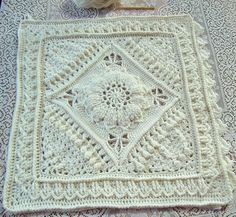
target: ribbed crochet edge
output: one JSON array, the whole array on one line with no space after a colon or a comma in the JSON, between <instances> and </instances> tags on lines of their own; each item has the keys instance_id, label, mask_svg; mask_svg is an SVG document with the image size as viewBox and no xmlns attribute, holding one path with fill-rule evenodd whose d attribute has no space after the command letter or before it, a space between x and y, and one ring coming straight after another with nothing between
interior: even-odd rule
<instances>
[{"instance_id":1,"label":"ribbed crochet edge","mask_svg":"<svg viewBox=\"0 0 236 217\"><path fill-rule=\"evenodd\" d=\"M228 156L230 149L230 144L227 143L223 136L227 129L226 124L221 120L221 116L223 112L221 107L219 107L217 103L219 99L219 95L216 91L216 83L214 79L210 74L211 66L209 63L210 55L211 54L207 51L203 49L208 45L207 41L202 39L201 37L204 33L204 29L201 25L194 21L193 20L194 25L193 34L195 33L196 36L194 42L197 48L197 55L201 58L199 58L201 62L200 65L202 73L200 76L203 84L204 92L208 109L211 117L211 120L215 127L216 131L217 131L215 135L217 140L217 153L219 160L221 164L221 168L224 174L225 179L228 180L226 183L231 199L234 189L236 189L236 175L233 171L233 161ZM202 52L198 52L200 49Z\"/></svg>"},{"instance_id":2,"label":"ribbed crochet edge","mask_svg":"<svg viewBox=\"0 0 236 217\"><path fill-rule=\"evenodd\" d=\"M107 199L101 202L101 200L97 202L94 198L94 200L80 204L79 203L71 205L65 204L61 204L57 203L47 204L47 206L44 204L37 203L32 206L28 206L24 208L21 206L19 207L15 206L14 208L10 207L5 207L9 212L16 213L24 213L30 212L28 213L43 211L78 211L95 208L117 208L121 209L134 208L159 208L182 207L205 207L209 208L210 207L219 208L224 205L225 205L225 202L220 202L216 200L215 201L211 201L199 199L199 202L194 202L194 204L189 200L182 201L180 200L167 203L166 202L160 203L160 201L153 199L144 201L142 200L137 201L139 202L134 203L130 203L122 201L117 200L115 201L110 201Z\"/></svg>"},{"instance_id":3,"label":"ribbed crochet edge","mask_svg":"<svg viewBox=\"0 0 236 217\"><path fill-rule=\"evenodd\" d=\"M22 31L21 24L19 25L18 34L18 42L17 63L17 68L16 89L16 101L14 110L13 119L8 147L8 152L6 164L6 173L3 191L3 207L9 211L13 211L11 207L12 205L9 196L12 195L13 174L14 170L15 152L15 145L14 143L16 139L17 135L17 130L19 123L20 116L19 115L22 110L23 104L23 85L22 80L23 76L22 71L22 64L23 55L22 57L23 51L24 38L22 36Z\"/></svg>"}]
</instances>

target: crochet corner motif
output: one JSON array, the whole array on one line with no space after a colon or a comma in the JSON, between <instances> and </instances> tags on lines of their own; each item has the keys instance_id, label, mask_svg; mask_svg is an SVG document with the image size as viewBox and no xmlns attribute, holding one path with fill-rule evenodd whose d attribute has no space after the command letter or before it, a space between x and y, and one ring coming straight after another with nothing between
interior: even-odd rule
<instances>
[{"instance_id":1,"label":"crochet corner motif","mask_svg":"<svg viewBox=\"0 0 236 217\"><path fill-rule=\"evenodd\" d=\"M231 181L228 176L229 161L226 156L228 146L221 137L222 124L219 118L215 94L212 90L214 84L208 75L209 69L208 58L205 54L206 44L201 38L201 27L188 16L176 16L174 17L142 17L110 18L91 20L52 22L36 21L24 21L19 29L18 96L10 144L7 174L4 191L4 205L8 210L16 211L50 209L69 209L98 206L121 207L139 207L150 206L155 207L194 205L224 205L232 198Z\"/></svg>"}]
</instances>

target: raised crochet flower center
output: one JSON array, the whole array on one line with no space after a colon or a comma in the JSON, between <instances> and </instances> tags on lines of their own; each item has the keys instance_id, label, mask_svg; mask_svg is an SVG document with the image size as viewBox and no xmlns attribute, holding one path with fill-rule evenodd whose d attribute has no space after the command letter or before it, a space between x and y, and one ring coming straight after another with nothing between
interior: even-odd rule
<instances>
[{"instance_id":1,"label":"raised crochet flower center","mask_svg":"<svg viewBox=\"0 0 236 217\"><path fill-rule=\"evenodd\" d=\"M105 73L104 77L95 79L96 80L91 81L91 85L87 90L86 88L87 96L85 99L84 104L87 110L91 116L94 122L104 122L108 126L125 126L130 125L131 122L138 122L142 120L144 110L151 106L150 101L150 97L147 96L151 94L146 89L144 84L139 77L121 71L115 70Z\"/></svg>"},{"instance_id":2,"label":"raised crochet flower center","mask_svg":"<svg viewBox=\"0 0 236 217\"><path fill-rule=\"evenodd\" d=\"M119 110L120 109L129 103L130 103L130 94L129 89L130 88L126 87L126 83L119 80L117 80L113 82L107 85L107 86L103 92L103 99L105 103L106 103L109 108L109 105L111 109Z\"/></svg>"}]
</instances>

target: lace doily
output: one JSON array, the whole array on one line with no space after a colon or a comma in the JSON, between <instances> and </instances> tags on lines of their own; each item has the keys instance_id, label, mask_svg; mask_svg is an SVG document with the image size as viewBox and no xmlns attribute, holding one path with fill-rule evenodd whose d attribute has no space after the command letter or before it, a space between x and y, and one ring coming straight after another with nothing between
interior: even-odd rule
<instances>
[{"instance_id":1,"label":"lace doily","mask_svg":"<svg viewBox=\"0 0 236 217\"><path fill-rule=\"evenodd\" d=\"M228 151L228 146L221 136L224 127L219 118L219 109L216 103L216 96L212 89L213 83L208 74L210 70L205 42L201 37L202 28L188 16L176 16L172 17L132 17L77 21L48 22L40 21L24 21L19 28L18 78L18 97L10 143L6 183L4 191L4 207L13 211L52 209L64 209L99 206L114 207L172 206L195 205L224 205L232 199L232 189L231 182L234 178L231 171L230 160L225 156Z\"/></svg>"}]
</instances>

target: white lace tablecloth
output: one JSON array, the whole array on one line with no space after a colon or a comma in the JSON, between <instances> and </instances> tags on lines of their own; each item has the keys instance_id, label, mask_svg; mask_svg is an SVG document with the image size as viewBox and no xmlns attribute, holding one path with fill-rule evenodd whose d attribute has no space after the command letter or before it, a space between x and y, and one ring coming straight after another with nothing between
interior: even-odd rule
<instances>
[{"instance_id":1,"label":"white lace tablecloth","mask_svg":"<svg viewBox=\"0 0 236 217\"><path fill-rule=\"evenodd\" d=\"M93 18L101 16L135 15L155 14L163 15L188 13L192 15L194 19L204 27L206 37L209 43L209 47L211 54L211 63L214 69L214 75L217 85L216 90L219 95L219 104L223 109L222 120L228 125L228 130L225 135L225 139L232 145L230 156L235 162L234 169L236 174L236 0L230 0L147 0L144 4L155 4L158 10L152 11L110 11L106 10L98 11L94 9L85 9L77 8L71 0L5 0L0 11L0 146L0 192L2 192L3 188L6 165L7 149L11 126L16 96L16 65L17 43L17 31L19 22L27 16L30 16L35 19L75 19L85 17ZM188 217L193 216L203 217L218 216L236 217L236 193L234 201L227 206L220 209L207 208L196 208L192 207L182 208L160 209L96 209L80 211L66 212L37 213L25 214L13 214L9 213L2 208L2 195L0 194L0 216L6 217L11 216L23 217L30 216L55 216L60 217L93 216L111 216L116 217L150 216L169 217L184 216ZM134 4L138 0L133 0Z\"/></svg>"}]
</instances>

